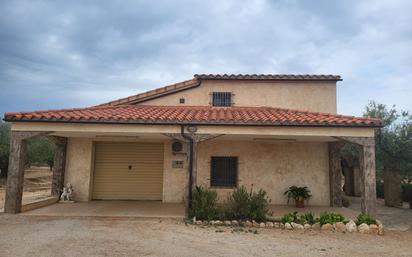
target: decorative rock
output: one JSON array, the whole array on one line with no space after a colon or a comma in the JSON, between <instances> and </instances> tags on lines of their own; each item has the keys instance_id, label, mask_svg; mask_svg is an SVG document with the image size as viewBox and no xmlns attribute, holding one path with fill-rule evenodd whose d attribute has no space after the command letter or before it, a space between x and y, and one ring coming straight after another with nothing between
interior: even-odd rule
<instances>
[{"instance_id":1,"label":"decorative rock","mask_svg":"<svg viewBox=\"0 0 412 257\"><path fill-rule=\"evenodd\" d=\"M368 234L370 231L370 229L368 225L364 223L360 224L358 227L358 231L363 234Z\"/></svg>"},{"instance_id":2,"label":"decorative rock","mask_svg":"<svg viewBox=\"0 0 412 257\"><path fill-rule=\"evenodd\" d=\"M309 230L313 227L311 225L306 223L305 225L304 223L304 227L303 225L304 230Z\"/></svg>"},{"instance_id":3,"label":"decorative rock","mask_svg":"<svg viewBox=\"0 0 412 257\"><path fill-rule=\"evenodd\" d=\"M325 224L321 226L321 230L324 231L333 231L333 225L331 224Z\"/></svg>"},{"instance_id":4,"label":"decorative rock","mask_svg":"<svg viewBox=\"0 0 412 257\"><path fill-rule=\"evenodd\" d=\"M219 226L223 224L223 222L219 220L217 220L216 222L215 220L215 225Z\"/></svg>"},{"instance_id":5,"label":"decorative rock","mask_svg":"<svg viewBox=\"0 0 412 257\"><path fill-rule=\"evenodd\" d=\"M291 224L289 223L285 223L285 225L284 225L287 230L292 230L293 228Z\"/></svg>"},{"instance_id":6,"label":"decorative rock","mask_svg":"<svg viewBox=\"0 0 412 257\"><path fill-rule=\"evenodd\" d=\"M194 223L197 225L201 225L204 223L200 220L198 220Z\"/></svg>"},{"instance_id":7,"label":"decorative rock","mask_svg":"<svg viewBox=\"0 0 412 257\"><path fill-rule=\"evenodd\" d=\"M281 223L277 222L274 223L274 228L280 228L281 227ZM282 225L283 225L283 224L282 223Z\"/></svg>"},{"instance_id":8,"label":"decorative rock","mask_svg":"<svg viewBox=\"0 0 412 257\"><path fill-rule=\"evenodd\" d=\"M232 226L238 226L239 224L240 223L236 220L232 220L231 223Z\"/></svg>"},{"instance_id":9,"label":"decorative rock","mask_svg":"<svg viewBox=\"0 0 412 257\"><path fill-rule=\"evenodd\" d=\"M333 226L335 230L335 231L339 232L346 233L346 225L342 222L338 222L333 225Z\"/></svg>"},{"instance_id":10,"label":"decorative rock","mask_svg":"<svg viewBox=\"0 0 412 257\"><path fill-rule=\"evenodd\" d=\"M319 222L315 223L311 226L313 230L320 230L321 228L321 226Z\"/></svg>"},{"instance_id":11,"label":"decorative rock","mask_svg":"<svg viewBox=\"0 0 412 257\"><path fill-rule=\"evenodd\" d=\"M193 217L192 222L192 224L196 224L196 217Z\"/></svg>"},{"instance_id":12,"label":"decorative rock","mask_svg":"<svg viewBox=\"0 0 412 257\"><path fill-rule=\"evenodd\" d=\"M266 228L265 223L261 222L259 225L260 228L265 228L265 226Z\"/></svg>"},{"instance_id":13,"label":"decorative rock","mask_svg":"<svg viewBox=\"0 0 412 257\"><path fill-rule=\"evenodd\" d=\"M380 220L376 220L376 224L378 227L378 235L383 235L384 233L384 228L383 224Z\"/></svg>"},{"instance_id":14,"label":"decorative rock","mask_svg":"<svg viewBox=\"0 0 412 257\"><path fill-rule=\"evenodd\" d=\"M346 225L346 230L350 233L356 232L357 231L357 227L355 222L352 220L350 220Z\"/></svg>"},{"instance_id":15,"label":"decorative rock","mask_svg":"<svg viewBox=\"0 0 412 257\"><path fill-rule=\"evenodd\" d=\"M252 223L254 228L255 227L260 227L260 224L253 220Z\"/></svg>"},{"instance_id":16,"label":"decorative rock","mask_svg":"<svg viewBox=\"0 0 412 257\"><path fill-rule=\"evenodd\" d=\"M292 222L291 225L294 229L301 230L305 229L304 228L303 225Z\"/></svg>"},{"instance_id":17,"label":"decorative rock","mask_svg":"<svg viewBox=\"0 0 412 257\"><path fill-rule=\"evenodd\" d=\"M224 225L227 226L231 226L231 221L226 220L225 222L224 220Z\"/></svg>"},{"instance_id":18,"label":"decorative rock","mask_svg":"<svg viewBox=\"0 0 412 257\"><path fill-rule=\"evenodd\" d=\"M369 224L370 233L374 234L378 234L379 230L378 226L375 224L371 224L370 226Z\"/></svg>"},{"instance_id":19,"label":"decorative rock","mask_svg":"<svg viewBox=\"0 0 412 257\"><path fill-rule=\"evenodd\" d=\"M266 222L266 227L271 228L275 227L274 226L273 222Z\"/></svg>"},{"instance_id":20,"label":"decorative rock","mask_svg":"<svg viewBox=\"0 0 412 257\"><path fill-rule=\"evenodd\" d=\"M245 226L248 227L252 227L253 225L253 223L247 220L245 223Z\"/></svg>"},{"instance_id":21,"label":"decorative rock","mask_svg":"<svg viewBox=\"0 0 412 257\"><path fill-rule=\"evenodd\" d=\"M285 224L281 223L279 224L281 225L279 225L281 229L285 229Z\"/></svg>"}]
</instances>

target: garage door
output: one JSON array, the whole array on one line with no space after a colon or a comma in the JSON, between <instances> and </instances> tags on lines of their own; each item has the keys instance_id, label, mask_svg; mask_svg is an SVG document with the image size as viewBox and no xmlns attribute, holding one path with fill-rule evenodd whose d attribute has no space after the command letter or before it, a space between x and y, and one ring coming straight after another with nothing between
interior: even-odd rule
<instances>
[{"instance_id":1,"label":"garage door","mask_svg":"<svg viewBox=\"0 0 412 257\"><path fill-rule=\"evenodd\" d=\"M159 143L153 143L97 142L95 149L95 168L93 180L93 199L120 200L162 200L163 178L163 144Z\"/></svg>"}]
</instances>

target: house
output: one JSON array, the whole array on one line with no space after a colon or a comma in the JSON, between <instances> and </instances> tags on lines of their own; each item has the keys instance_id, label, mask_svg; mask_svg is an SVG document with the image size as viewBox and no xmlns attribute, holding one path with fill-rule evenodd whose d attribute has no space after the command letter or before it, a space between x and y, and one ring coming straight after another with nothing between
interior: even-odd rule
<instances>
[{"instance_id":1,"label":"house","mask_svg":"<svg viewBox=\"0 0 412 257\"><path fill-rule=\"evenodd\" d=\"M378 119L337 115L336 88L341 76L329 75L213 75L201 74L192 79L88 108L6 113L4 119L12 123L11 155L5 207L7 213L16 213L21 211L22 188L26 140L31 137L48 135L56 144L55 163L53 170L53 195L59 195L65 183L71 183L75 191L75 201L108 200L154 200L166 202L190 202L192 186L197 185L216 189L221 199L239 185L266 190L273 204L285 204L284 191L291 185L308 186L312 192L311 205L328 206L341 206L341 166L338 152L344 141L355 144L360 148L362 161L360 171L362 211L374 214L376 201L374 129L381 126Z\"/></svg>"}]
</instances>

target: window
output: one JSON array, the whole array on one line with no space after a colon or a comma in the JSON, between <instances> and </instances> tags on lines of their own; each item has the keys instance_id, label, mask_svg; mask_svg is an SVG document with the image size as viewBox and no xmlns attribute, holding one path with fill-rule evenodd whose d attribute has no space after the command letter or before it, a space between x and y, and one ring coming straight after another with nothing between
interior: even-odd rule
<instances>
[{"instance_id":1,"label":"window","mask_svg":"<svg viewBox=\"0 0 412 257\"><path fill-rule=\"evenodd\" d=\"M185 98L180 98L179 101L180 104L184 104L185 102Z\"/></svg>"},{"instance_id":2,"label":"window","mask_svg":"<svg viewBox=\"0 0 412 257\"><path fill-rule=\"evenodd\" d=\"M212 156L211 159L211 187L237 187L237 175L238 157L222 157Z\"/></svg>"},{"instance_id":3,"label":"window","mask_svg":"<svg viewBox=\"0 0 412 257\"><path fill-rule=\"evenodd\" d=\"M212 103L213 106L231 106L232 104L232 93L230 92L213 92L213 96Z\"/></svg>"}]
</instances>

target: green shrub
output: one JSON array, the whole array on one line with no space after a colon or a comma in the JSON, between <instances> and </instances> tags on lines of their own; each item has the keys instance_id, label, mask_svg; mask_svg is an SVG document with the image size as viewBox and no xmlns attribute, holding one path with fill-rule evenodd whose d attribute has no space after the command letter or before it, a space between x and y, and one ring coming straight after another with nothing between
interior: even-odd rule
<instances>
[{"instance_id":1,"label":"green shrub","mask_svg":"<svg viewBox=\"0 0 412 257\"><path fill-rule=\"evenodd\" d=\"M290 223L292 222L300 224L312 224L316 223L316 220L313 214L310 212L300 215L295 211L296 212L291 212L286 214L282 216L281 221L283 223Z\"/></svg>"},{"instance_id":2,"label":"green shrub","mask_svg":"<svg viewBox=\"0 0 412 257\"><path fill-rule=\"evenodd\" d=\"M342 222L345 220L344 216L338 213L330 212L321 212L320 214L319 221L321 225L328 224L332 224L338 222Z\"/></svg>"},{"instance_id":3,"label":"green shrub","mask_svg":"<svg viewBox=\"0 0 412 257\"><path fill-rule=\"evenodd\" d=\"M243 185L233 191L229 196L226 202L224 208L224 215L226 219L234 219L243 220L247 219L254 220L258 221L258 222L266 220L266 216L268 213L268 205L269 203L267 195L265 191L261 189L257 192L253 192L252 188L249 192Z\"/></svg>"},{"instance_id":4,"label":"green shrub","mask_svg":"<svg viewBox=\"0 0 412 257\"><path fill-rule=\"evenodd\" d=\"M199 186L196 186L193 191L192 198L192 205L189 211L189 215L191 218L194 217L201 220L210 220L214 219L218 217L218 212L217 201L218 199L217 192L213 190L205 189Z\"/></svg>"},{"instance_id":5,"label":"green shrub","mask_svg":"<svg viewBox=\"0 0 412 257\"><path fill-rule=\"evenodd\" d=\"M373 218L368 214L367 214L362 213L358 215L357 219L356 224L359 225L363 223L366 223L368 225L372 224L376 224L376 220Z\"/></svg>"},{"instance_id":6,"label":"green shrub","mask_svg":"<svg viewBox=\"0 0 412 257\"><path fill-rule=\"evenodd\" d=\"M286 214L282 216L281 221L283 224L287 223L291 223L296 221L298 217L297 214L296 210L295 212L291 212Z\"/></svg>"},{"instance_id":7,"label":"green shrub","mask_svg":"<svg viewBox=\"0 0 412 257\"><path fill-rule=\"evenodd\" d=\"M317 222L316 221L316 220L313 214L314 213L309 212L302 215L301 214L301 219L303 222L303 224L307 224L305 223L312 225Z\"/></svg>"}]
</instances>

